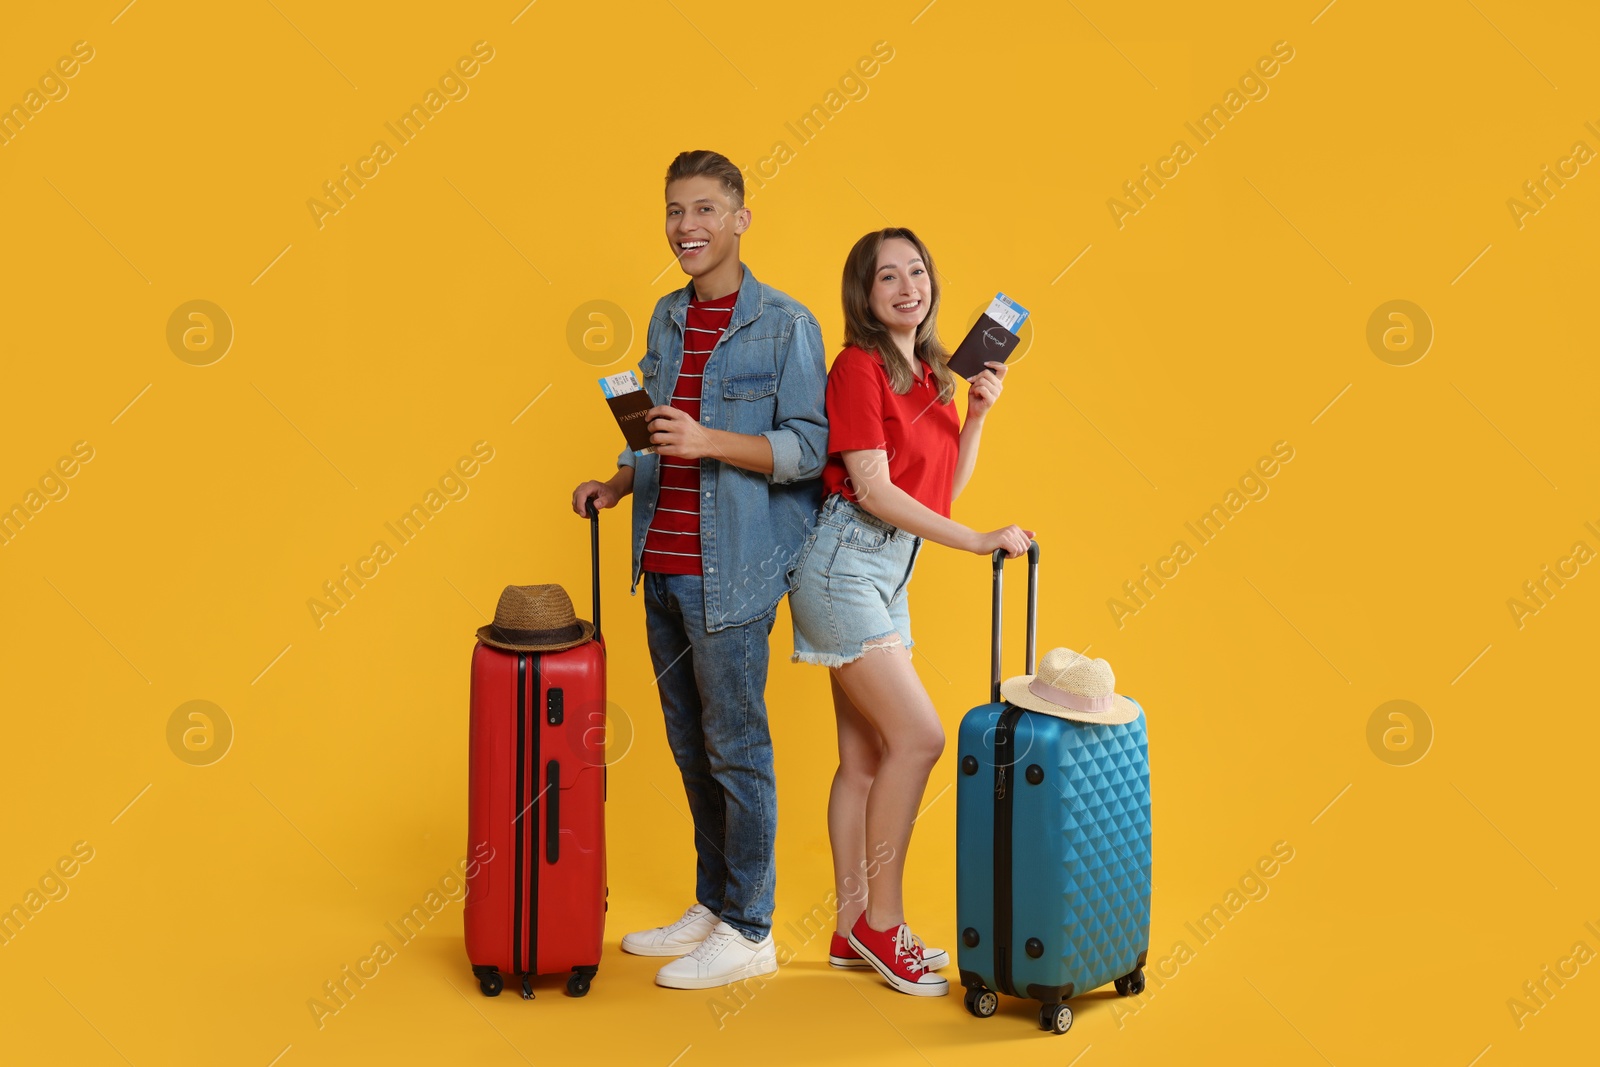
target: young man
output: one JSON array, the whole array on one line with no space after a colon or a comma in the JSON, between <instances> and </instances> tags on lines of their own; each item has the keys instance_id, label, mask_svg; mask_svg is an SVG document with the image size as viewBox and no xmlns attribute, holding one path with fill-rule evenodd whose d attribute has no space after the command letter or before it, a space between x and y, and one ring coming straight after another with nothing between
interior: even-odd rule
<instances>
[{"instance_id":1,"label":"young man","mask_svg":"<svg viewBox=\"0 0 1600 1067\"><path fill-rule=\"evenodd\" d=\"M666 173L666 238L690 283L657 301L640 376L655 405L646 413L655 454L620 453L617 472L608 482L585 481L573 493L573 509L583 517L588 500L605 509L634 492L631 593L644 579L647 637L672 750L682 776L693 821L697 863L696 902L673 923L625 936L621 947L632 953L676 958L657 972L658 985L705 989L777 971L771 924L774 895L775 779L764 697L770 636L778 603L788 588L787 571L816 516L827 446L824 357L819 326L806 307L758 281L740 260L740 237L752 224L740 170L714 151L679 154Z\"/></svg>"}]
</instances>

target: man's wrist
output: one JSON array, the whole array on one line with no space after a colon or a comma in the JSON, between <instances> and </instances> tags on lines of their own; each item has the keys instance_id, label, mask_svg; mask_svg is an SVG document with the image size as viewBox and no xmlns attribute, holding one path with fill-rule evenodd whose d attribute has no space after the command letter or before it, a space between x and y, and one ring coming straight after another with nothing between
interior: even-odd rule
<instances>
[{"instance_id":1,"label":"man's wrist","mask_svg":"<svg viewBox=\"0 0 1600 1067\"><path fill-rule=\"evenodd\" d=\"M702 427L702 433L706 446L704 454L698 458L722 458L726 453L726 446L727 442L721 439L727 432L708 427Z\"/></svg>"}]
</instances>

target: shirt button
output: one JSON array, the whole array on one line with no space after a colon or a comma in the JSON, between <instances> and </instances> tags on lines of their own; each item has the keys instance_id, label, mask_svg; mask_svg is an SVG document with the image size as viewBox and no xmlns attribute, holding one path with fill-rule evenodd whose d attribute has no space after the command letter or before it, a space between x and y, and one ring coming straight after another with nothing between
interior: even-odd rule
<instances>
[{"instance_id":1,"label":"shirt button","mask_svg":"<svg viewBox=\"0 0 1600 1067\"><path fill-rule=\"evenodd\" d=\"M712 494L708 491L704 494L706 498L710 498Z\"/></svg>"},{"instance_id":2,"label":"shirt button","mask_svg":"<svg viewBox=\"0 0 1600 1067\"><path fill-rule=\"evenodd\" d=\"M714 565L713 567L708 567L707 569L708 573L714 573L715 571Z\"/></svg>"}]
</instances>

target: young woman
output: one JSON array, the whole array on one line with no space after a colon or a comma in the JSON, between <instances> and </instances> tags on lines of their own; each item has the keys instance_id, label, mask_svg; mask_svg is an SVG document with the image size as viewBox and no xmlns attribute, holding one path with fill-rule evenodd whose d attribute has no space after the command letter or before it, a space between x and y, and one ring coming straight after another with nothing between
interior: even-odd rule
<instances>
[{"instance_id":1,"label":"young woman","mask_svg":"<svg viewBox=\"0 0 1600 1067\"><path fill-rule=\"evenodd\" d=\"M839 911L829 959L836 967L873 967L897 990L917 995L943 995L949 982L933 972L948 962L948 952L926 948L905 923L902 883L911 828L932 769L944 749L944 729L910 661L911 638L905 591L924 540L984 555L1001 548L1012 558L1026 551L1033 532L1013 525L982 534L950 519L951 504L974 472L984 420L1001 392L1006 366L994 361L970 380L966 423L961 427L953 400L956 382L935 329L940 290L929 251L910 229L890 228L864 235L849 253L842 278L846 345L831 367L826 392L829 438L822 511L790 570L796 660L829 666L837 722L839 763L830 794L828 817Z\"/></svg>"}]
</instances>

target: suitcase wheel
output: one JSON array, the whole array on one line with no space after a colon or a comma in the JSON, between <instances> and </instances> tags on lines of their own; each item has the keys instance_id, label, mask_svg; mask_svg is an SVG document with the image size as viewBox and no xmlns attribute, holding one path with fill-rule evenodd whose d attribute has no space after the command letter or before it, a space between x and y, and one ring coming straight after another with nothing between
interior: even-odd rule
<instances>
[{"instance_id":1,"label":"suitcase wheel","mask_svg":"<svg viewBox=\"0 0 1600 1067\"><path fill-rule=\"evenodd\" d=\"M1145 988L1145 977L1141 969L1136 968L1133 972L1115 980L1114 985L1117 993L1122 996L1139 995Z\"/></svg>"},{"instance_id":2,"label":"suitcase wheel","mask_svg":"<svg viewBox=\"0 0 1600 1067\"><path fill-rule=\"evenodd\" d=\"M492 997L498 996L503 991L503 980L500 974L492 970L479 975L480 989L485 996Z\"/></svg>"},{"instance_id":3,"label":"suitcase wheel","mask_svg":"<svg viewBox=\"0 0 1600 1067\"><path fill-rule=\"evenodd\" d=\"M998 1007L998 997L996 993L985 988L967 989L964 999L964 1004L969 1013L980 1018L988 1018L994 1015Z\"/></svg>"},{"instance_id":4,"label":"suitcase wheel","mask_svg":"<svg viewBox=\"0 0 1600 1067\"><path fill-rule=\"evenodd\" d=\"M1039 1014L1039 1023L1040 1029L1057 1034L1064 1034L1072 1027L1073 1015L1071 1008L1065 1003L1059 1004L1044 1004L1041 1008Z\"/></svg>"},{"instance_id":5,"label":"suitcase wheel","mask_svg":"<svg viewBox=\"0 0 1600 1067\"><path fill-rule=\"evenodd\" d=\"M592 975L579 972L572 974L566 984L567 994L574 997L583 997L589 992Z\"/></svg>"}]
</instances>

